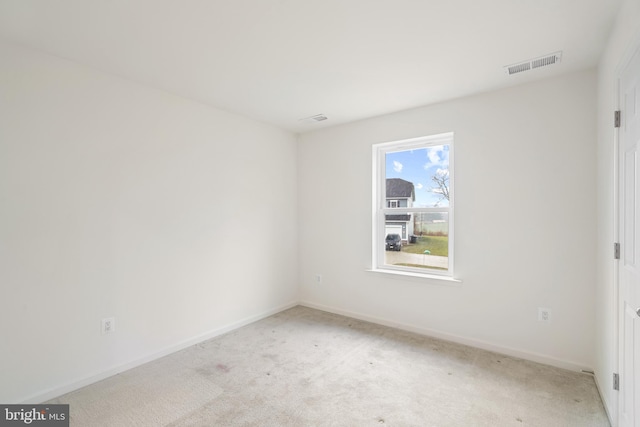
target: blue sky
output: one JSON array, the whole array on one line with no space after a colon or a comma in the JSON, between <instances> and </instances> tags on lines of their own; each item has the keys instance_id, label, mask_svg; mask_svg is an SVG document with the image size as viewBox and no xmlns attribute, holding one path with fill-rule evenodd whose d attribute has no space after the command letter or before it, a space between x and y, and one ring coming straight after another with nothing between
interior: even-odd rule
<instances>
[{"instance_id":1,"label":"blue sky","mask_svg":"<svg viewBox=\"0 0 640 427\"><path fill-rule=\"evenodd\" d=\"M440 199L439 206L448 206L448 201L430 190L437 187L431 178L437 173L448 173L449 159L449 145L439 145L430 147L404 151L387 153L386 156L386 178L400 178L414 183L416 194L416 200L414 206L421 207L433 207Z\"/></svg>"}]
</instances>

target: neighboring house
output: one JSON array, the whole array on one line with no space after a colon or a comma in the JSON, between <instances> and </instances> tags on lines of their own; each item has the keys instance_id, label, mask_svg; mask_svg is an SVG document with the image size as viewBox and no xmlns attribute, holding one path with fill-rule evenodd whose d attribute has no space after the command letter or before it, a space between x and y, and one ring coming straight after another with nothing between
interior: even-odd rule
<instances>
[{"instance_id":1,"label":"neighboring house","mask_svg":"<svg viewBox=\"0 0 640 427\"><path fill-rule=\"evenodd\" d=\"M386 208L408 208L412 207L415 200L415 188L413 183L399 178L390 178L386 180ZM411 213L404 213L402 214L387 214L385 217L385 234L390 234L394 233L400 235L404 243L408 242L409 236L413 234L413 222Z\"/></svg>"}]
</instances>

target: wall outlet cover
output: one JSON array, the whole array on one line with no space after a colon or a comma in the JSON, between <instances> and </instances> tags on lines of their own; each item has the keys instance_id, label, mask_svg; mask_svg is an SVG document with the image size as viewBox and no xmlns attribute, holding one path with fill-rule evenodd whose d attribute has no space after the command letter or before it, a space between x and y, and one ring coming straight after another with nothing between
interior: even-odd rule
<instances>
[{"instance_id":1,"label":"wall outlet cover","mask_svg":"<svg viewBox=\"0 0 640 427\"><path fill-rule=\"evenodd\" d=\"M551 321L551 308L539 307L538 310L538 321L550 323Z\"/></svg>"},{"instance_id":2,"label":"wall outlet cover","mask_svg":"<svg viewBox=\"0 0 640 427\"><path fill-rule=\"evenodd\" d=\"M103 335L115 332L115 318L111 317L110 318L106 318L102 319L101 325L101 329L102 335Z\"/></svg>"}]
</instances>

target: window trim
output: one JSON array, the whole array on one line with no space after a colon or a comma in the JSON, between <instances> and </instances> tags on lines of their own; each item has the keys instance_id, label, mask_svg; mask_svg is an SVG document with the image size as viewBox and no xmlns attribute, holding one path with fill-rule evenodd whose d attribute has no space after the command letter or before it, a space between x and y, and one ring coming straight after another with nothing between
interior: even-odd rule
<instances>
[{"instance_id":1,"label":"window trim","mask_svg":"<svg viewBox=\"0 0 640 427\"><path fill-rule=\"evenodd\" d=\"M454 277L454 179L454 132L448 132L439 134L389 142L372 144L372 271L376 271L414 277L437 278L456 281ZM388 208L386 194L386 168L385 153L403 151L439 145L449 145L449 206L434 208L411 207L403 208ZM384 264L385 250L384 244L385 232L385 214L398 213L427 212L447 212L449 217L448 264L448 270L399 266Z\"/></svg>"}]
</instances>

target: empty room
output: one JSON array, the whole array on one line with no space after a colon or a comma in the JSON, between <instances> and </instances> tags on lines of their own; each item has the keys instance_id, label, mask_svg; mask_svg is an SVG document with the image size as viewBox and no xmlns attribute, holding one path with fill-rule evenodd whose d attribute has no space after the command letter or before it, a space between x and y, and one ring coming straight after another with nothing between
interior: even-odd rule
<instances>
[{"instance_id":1,"label":"empty room","mask_svg":"<svg viewBox=\"0 0 640 427\"><path fill-rule=\"evenodd\" d=\"M640 135L640 0L394 0L233 0L189 1L0 0L0 425L143 426L640 426L640 343L640 240L637 153Z\"/></svg>"}]
</instances>

